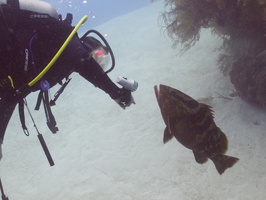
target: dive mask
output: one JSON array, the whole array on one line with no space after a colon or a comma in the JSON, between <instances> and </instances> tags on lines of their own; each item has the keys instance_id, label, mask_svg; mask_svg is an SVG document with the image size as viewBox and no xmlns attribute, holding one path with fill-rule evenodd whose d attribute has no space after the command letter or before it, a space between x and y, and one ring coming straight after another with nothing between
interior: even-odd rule
<instances>
[{"instance_id":1,"label":"dive mask","mask_svg":"<svg viewBox=\"0 0 266 200\"><path fill-rule=\"evenodd\" d=\"M91 54L95 61L101 66L103 70L106 70L110 61L110 54L101 46L99 46L99 47L91 52Z\"/></svg>"},{"instance_id":2,"label":"dive mask","mask_svg":"<svg viewBox=\"0 0 266 200\"><path fill-rule=\"evenodd\" d=\"M106 69L108 66L110 59L110 55L108 50L105 46L101 44L102 43L93 37L89 36L82 40L82 45L83 43L84 48L90 52L93 59L101 66L103 70L107 70Z\"/></svg>"}]
</instances>

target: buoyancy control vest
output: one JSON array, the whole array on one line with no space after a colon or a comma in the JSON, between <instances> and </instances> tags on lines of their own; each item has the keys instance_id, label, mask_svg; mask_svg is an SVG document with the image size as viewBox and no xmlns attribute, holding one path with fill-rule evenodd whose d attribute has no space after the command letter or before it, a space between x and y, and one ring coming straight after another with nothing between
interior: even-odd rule
<instances>
[{"instance_id":1,"label":"buoyancy control vest","mask_svg":"<svg viewBox=\"0 0 266 200\"><path fill-rule=\"evenodd\" d=\"M31 57L32 51L31 53L32 42L36 35L45 32L44 30L53 29L53 24L57 25L60 24L58 15L55 9L48 3L36 0L0 0L0 35L1 33L0 42L0 85L0 103L6 106L15 105L18 101L22 106L23 102L22 98L24 98L30 91L26 92L17 98L13 95L21 88L22 84L28 84L24 81L30 81L40 72L41 68L29 77L29 71L25 70L29 64L34 62ZM61 41L55 49L57 50L62 44ZM23 76L23 73L27 73L27 76ZM30 78L30 80L26 80L26 78ZM66 38L69 33L66 33ZM60 34L60 31L56 32ZM69 26L71 31L71 26ZM63 36L62 43L64 38Z\"/></svg>"},{"instance_id":2,"label":"buoyancy control vest","mask_svg":"<svg viewBox=\"0 0 266 200\"><path fill-rule=\"evenodd\" d=\"M37 33L45 33L54 24L58 24L59 20L59 16L56 10L48 3L37 0L0 0L0 65L0 98L2 99L13 88L17 90L26 79L33 79L38 73L38 71L33 72L33 70L27 70L28 66L32 62L29 48L31 41ZM59 43L57 48L59 48L61 44ZM8 98L7 101L11 101Z\"/></svg>"},{"instance_id":3,"label":"buoyancy control vest","mask_svg":"<svg viewBox=\"0 0 266 200\"><path fill-rule=\"evenodd\" d=\"M0 134L0 140L3 140L6 128L10 118L17 103L19 104L19 110L20 118L23 130L26 135L29 134L25 123L24 110L24 106L27 105L25 97L32 91L32 86L39 81L42 89L40 92L37 104L35 109L38 109L42 100L43 103L48 126L54 134L58 131L55 120L50 108L51 105L55 105L56 100L62 92L70 80L68 76L66 81L56 94L54 99L49 103L48 91L46 85L50 84L41 78L47 73L47 72L62 53L68 44L72 39L81 25L87 20L88 16L84 16L74 28L71 26L72 16L70 13L64 21L57 14L54 8L50 6L50 4L36 0L32 1L28 0L0 0L0 20L1 36L4 35L1 31L5 32L6 40L2 42L4 43L8 41L6 45L1 45L0 49L4 46L3 50L5 56L9 47L12 47L13 53L10 61L3 56L0 61L6 60L5 63L1 62L0 65L0 110L3 108L1 123ZM32 48L32 41L38 33L43 39L52 35L44 31L47 30L53 30L56 34L52 33L54 38L60 38L52 43L53 49L57 51L54 56L44 69L32 80L25 85L20 86L19 83L17 88L12 80L12 76L8 75L12 70L7 70L6 66L2 67L4 64L9 65L11 62L15 66L13 61L17 59L15 55L25 49L23 45L17 47L21 51L16 52L17 39L16 34L22 31L22 35L27 35L29 48ZM38 137L51 166L54 165L52 158L42 136L39 132L33 119L28 109L28 110L38 134ZM4 79L3 84L8 84L10 89L16 92L7 92L9 95L1 95L1 75L7 76L8 79ZM24 59L26 63L29 56L26 55L29 51L25 53ZM1 73L1 68L8 73ZM50 48L46 50L53 54ZM29 38L28 36L29 31L31 35ZM58 42L58 46L53 44ZM27 34L23 34L25 30ZM17 64L21 67L21 63ZM61 30L64 30L62 34Z\"/></svg>"}]
</instances>

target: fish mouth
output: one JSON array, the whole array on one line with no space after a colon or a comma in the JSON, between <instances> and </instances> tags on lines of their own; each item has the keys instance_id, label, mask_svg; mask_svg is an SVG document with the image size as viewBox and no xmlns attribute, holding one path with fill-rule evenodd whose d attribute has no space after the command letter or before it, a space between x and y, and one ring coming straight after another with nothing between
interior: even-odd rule
<instances>
[{"instance_id":1,"label":"fish mouth","mask_svg":"<svg viewBox=\"0 0 266 200\"><path fill-rule=\"evenodd\" d=\"M167 88L167 86L160 84L159 86L155 85L154 88L155 94L158 101L160 99L160 95L164 94Z\"/></svg>"}]
</instances>

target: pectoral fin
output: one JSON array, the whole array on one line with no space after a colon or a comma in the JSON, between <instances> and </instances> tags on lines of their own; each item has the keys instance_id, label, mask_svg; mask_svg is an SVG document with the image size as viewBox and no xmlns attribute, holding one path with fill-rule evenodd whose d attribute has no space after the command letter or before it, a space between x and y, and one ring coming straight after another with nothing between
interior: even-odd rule
<instances>
[{"instance_id":1,"label":"pectoral fin","mask_svg":"<svg viewBox=\"0 0 266 200\"><path fill-rule=\"evenodd\" d=\"M171 129L172 131L177 120L177 118L175 117L168 117L168 124L167 125L170 133L171 133Z\"/></svg>"},{"instance_id":2,"label":"pectoral fin","mask_svg":"<svg viewBox=\"0 0 266 200\"><path fill-rule=\"evenodd\" d=\"M164 144L171 140L173 137L173 136L169 131L167 126L164 131L164 136L163 140Z\"/></svg>"}]
</instances>

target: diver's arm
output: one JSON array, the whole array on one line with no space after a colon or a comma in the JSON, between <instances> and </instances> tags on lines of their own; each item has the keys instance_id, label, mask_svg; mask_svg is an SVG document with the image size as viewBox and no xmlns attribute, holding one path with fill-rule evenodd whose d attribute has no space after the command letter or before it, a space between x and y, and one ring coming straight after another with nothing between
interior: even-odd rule
<instances>
[{"instance_id":1,"label":"diver's arm","mask_svg":"<svg viewBox=\"0 0 266 200\"><path fill-rule=\"evenodd\" d=\"M116 86L102 69L98 63L92 58L87 58L89 59L84 59L83 63L79 68L77 71L80 75L93 84L107 93L113 99L123 108L130 106L132 102L132 99L131 92L127 90L122 88L122 89Z\"/></svg>"}]
</instances>

